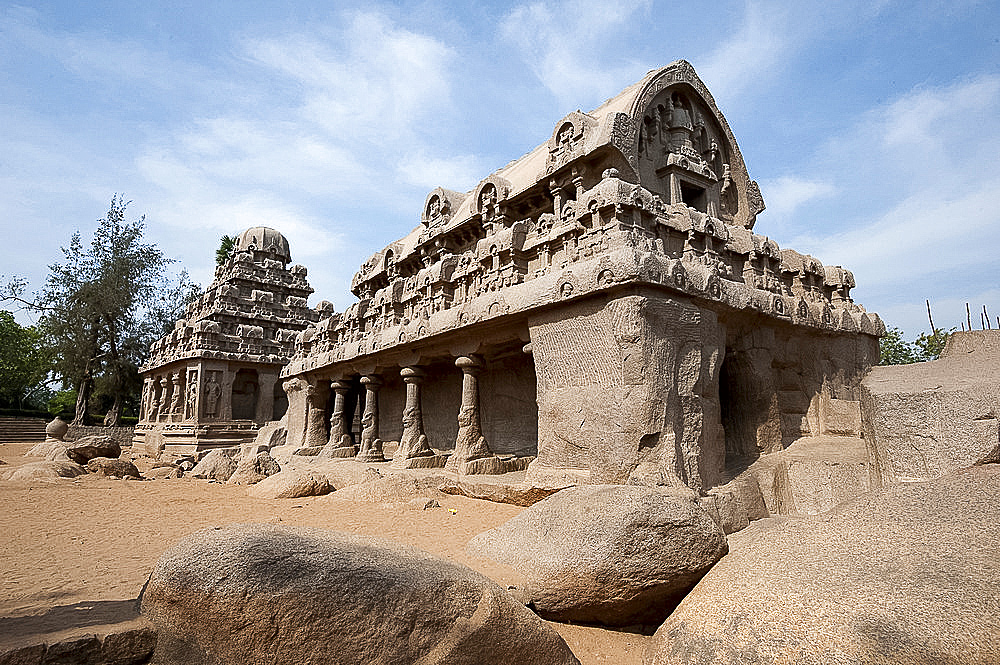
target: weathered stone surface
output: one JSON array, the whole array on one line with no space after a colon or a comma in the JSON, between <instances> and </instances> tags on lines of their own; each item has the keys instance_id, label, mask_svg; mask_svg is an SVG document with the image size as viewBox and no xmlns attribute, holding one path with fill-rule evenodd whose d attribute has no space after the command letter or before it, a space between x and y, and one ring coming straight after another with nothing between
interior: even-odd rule
<instances>
[{"instance_id":1,"label":"weathered stone surface","mask_svg":"<svg viewBox=\"0 0 1000 665\"><path fill-rule=\"evenodd\" d=\"M327 494L334 490L327 478L319 472L286 469L250 486L248 491L251 496L270 499L293 498L308 496L319 496Z\"/></svg>"},{"instance_id":2,"label":"weathered stone surface","mask_svg":"<svg viewBox=\"0 0 1000 665\"><path fill-rule=\"evenodd\" d=\"M35 457L48 458L54 451L61 452L64 456L67 444L61 441L55 440L47 440L37 444L27 451L24 455L27 457Z\"/></svg>"},{"instance_id":3,"label":"weathered stone surface","mask_svg":"<svg viewBox=\"0 0 1000 665\"><path fill-rule=\"evenodd\" d=\"M45 644L39 644L13 649L0 654L0 665L40 665L45 652Z\"/></svg>"},{"instance_id":4,"label":"weathered stone surface","mask_svg":"<svg viewBox=\"0 0 1000 665\"><path fill-rule=\"evenodd\" d=\"M836 663L873 665L943 663L982 665L1000 662L997 620L1000 615L1000 525L996 504L1000 491L1000 464L963 470L932 481L892 486L866 495L824 516L784 522L763 530L747 529L750 537L739 544L700 581L657 632L646 665L666 665L696 662L703 665L800 663L804 665Z\"/></svg>"},{"instance_id":5,"label":"weathered stone surface","mask_svg":"<svg viewBox=\"0 0 1000 665\"><path fill-rule=\"evenodd\" d=\"M89 460L86 465L87 470L100 476L116 477L121 478L126 477L141 478L141 474L135 465L131 462L126 460L98 457Z\"/></svg>"},{"instance_id":6,"label":"weathered stone surface","mask_svg":"<svg viewBox=\"0 0 1000 665\"><path fill-rule=\"evenodd\" d=\"M566 489L530 507L504 525L473 538L466 548L470 554L492 558L521 572L525 579L524 598L541 616L557 620L586 622L617 626L660 623L683 596L727 550L725 535L692 498L640 486L594 485Z\"/></svg>"},{"instance_id":7,"label":"weathered stone surface","mask_svg":"<svg viewBox=\"0 0 1000 665\"><path fill-rule=\"evenodd\" d=\"M46 433L46 440L63 441L64 438L69 429L69 424L57 416L47 424L45 429Z\"/></svg>"},{"instance_id":8,"label":"weathered stone surface","mask_svg":"<svg viewBox=\"0 0 1000 665\"><path fill-rule=\"evenodd\" d=\"M42 661L42 665L99 665L100 661L101 647L100 639L95 635L88 635L70 639L47 645Z\"/></svg>"},{"instance_id":9,"label":"weathered stone surface","mask_svg":"<svg viewBox=\"0 0 1000 665\"><path fill-rule=\"evenodd\" d=\"M402 471L363 483L351 485L339 490L330 496L329 501L346 501L362 503L380 503L406 500L416 497L427 497L444 496L437 488L452 478L443 474L414 471Z\"/></svg>"},{"instance_id":10,"label":"weathered stone surface","mask_svg":"<svg viewBox=\"0 0 1000 665\"><path fill-rule=\"evenodd\" d=\"M313 472L325 476L335 490L340 490L349 486L365 483L382 478L382 472L368 464L350 459L303 457L293 456L287 466L302 471Z\"/></svg>"},{"instance_id":11,"label":"weathered stone surface","mask_svg":"<svg viewBox=\"0 0 1000 665\"><path fill-rule=\"evenodd\" d=\"M86 464L89 460L97 457L118 458L121 454L121 447L112 437L103 435L97 435L84 437L69 444L66 449L66 454L71 460L80 464Z\"/></svg>"},{"instance_id":12,"label":"weathered stone surface","mask_svg":"<svg viewBox=\"0 0 1000 665\"><path fill-rule=\"evenodd\" d=\"M458 478L441 484L438 489L446 494L466 496L472 498L521 506L530 506L565 488L536 487L522 483L515 483L511 484L500 482L477 481L469 478Z\"/></svg>"},{"instance_id":13,"label":"weathered stone surface","mask_svg":"<svg viewBox=\"0 0 1000 665\"><path fill-rule=\"evenodd\" d=\"M774 515L815 515L825 512L866 492L871 488L870 478L872 471L864 439L826 435L799 439L783 450L763 455L729 482L711 489L698 500L728 535L746 527L750 521Z\"/></svg>"},{"instance_id":14,"label":"weathered stone surface","mask_svg":"<svg viewBox=\"0 0 1000 665\"><path fill-rule=\"evenodd\" d=\"M40 461L25 464L5 471L2 479L13 481L21 481L52 478L73 478L86 473L86 468L73 462L65 461Z\"/></svg>"},{"instance_id":15,"label":"weathered stone surface","mask_svg":"<svg viewBox=\"0 0 1000 665\"><path fill-rule=\"evenodd\" d=\"M278 463L265 451L254 455L246 457L240 461L232 475L228 479L228 483L239 485L252 485L259 482L272 475L278 473L281 469Z\"/></svg>"},{"instance_id":16,"label":"weathered stone surface","mask_svg":"<svg viewBox=\"0 0 1000 665\"><path fill-rule=\"evenodd\" d=\"M107 634L102 641L100 665L140 665L147 662L154 650L156 642L156 631L151 627L144 627Z\"/></svg>"},{"instance_id":17,"label":"weathered stone surface","mask_svg":"<svg viewBox=\"0 0 1000 665\"><path fill-rule=\"evenodd\" d=\"M195 533L165 553L157 564L142 594L142 611L159 630L155 661L164 665L254 665L258 663L411 663L434 664L531 663L538 665L579 663L559 636L492 581L460 565L386 541L312 529L267 525L237 525Z\"/></svg>"},{"instance_id":18,"label":"weathered stone surface","mask_svg":"<svg viewBox=\"0 0 1000 665\"><path fill-rule=\"evenodd\" d=\"M220 450L212 450L201 459L195 467L191 470L190 475L196 478L212 479L221 482L225 482L232 476L236 469L237 465L228 451Z\"/></svg>"},{"instance_id":19,"label":"weathered stone surface","mask_svg":"<svg viewBox=\"0 0 1000 665\"><path fill-rule=\"evenodd\" d=\"M158 480L176 478L180 478L184 476L184 472L180 467L174 466L158 466L150 469L145 475L147 477L154 480Z\"/></svg>"},{"instance_id":20,"label":"weathered stone surface","mask_svg":"<svg viewBox=\"0 0 1000 665\"><path fill-rule=\"evenodd\" d=\"M1000 460L1000 329L954 333L941 358L935 361L910 365L873 367L862 383L863 427L870 454L877 470L876 479L886 484L907 479L929 479L972 464Z\"/></svg>"}]
</instances>

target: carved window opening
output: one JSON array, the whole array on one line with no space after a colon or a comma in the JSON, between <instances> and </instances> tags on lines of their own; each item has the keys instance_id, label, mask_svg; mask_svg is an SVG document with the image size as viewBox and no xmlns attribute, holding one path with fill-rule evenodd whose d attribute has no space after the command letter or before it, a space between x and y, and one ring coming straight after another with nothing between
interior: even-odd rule
<instances>
[{"instance_id":1,"label":"carved window opening","mask_svg":"<svg viewBox=\"0 0 1000 665\"><path fill-rule=\"evenodd\" d=\"M682 203L703 213L707 213L707 203L706 188L681 180L680 184Z\"/></svg>"}]
</instances>

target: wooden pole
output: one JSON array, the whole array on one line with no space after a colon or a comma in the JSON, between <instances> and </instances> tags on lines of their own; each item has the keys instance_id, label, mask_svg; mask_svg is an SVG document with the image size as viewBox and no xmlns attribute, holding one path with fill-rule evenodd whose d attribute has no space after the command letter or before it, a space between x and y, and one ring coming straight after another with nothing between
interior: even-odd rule
<instances>
[{"instance_id":1,"label":"wooden pole","mask_svg":"<svg viewBox=\"0 0 1000 665\"><path fill-rule=\"evenodd\" d=\"M970 332L972 331L971 316L969 305L968 301L966 304L967 317L968 329Z\"/></svg>"},{"instance_id":2,"label":"wooden pole","mask_svg":"<svg viewBox=\"0 0 1000 665\"><path fill-rule=\"evenodd\" d=\"M925 300L927 310L928 318L930 324L931 334L933 335L936 331L933 321L931 313L931 309L929 299Z\"/></svg>"}]
</instances>

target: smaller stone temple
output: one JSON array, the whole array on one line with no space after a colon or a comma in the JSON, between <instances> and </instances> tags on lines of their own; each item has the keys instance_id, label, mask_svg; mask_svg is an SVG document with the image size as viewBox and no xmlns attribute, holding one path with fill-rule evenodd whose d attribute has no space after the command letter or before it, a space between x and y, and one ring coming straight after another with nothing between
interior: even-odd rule
<instances>
[{"instance_id":1,"label":"smaller stone temple","mask_svg":"<svg viewBox=\"0 0 1000 665\"><path fill-rule=\"evenodd\" d=\"M288 401L277 376L293 354L296 334L333 311L331 304L324 302L312 310L306 301L313 291L306 279L306 267L292 264L288 241L282 234L268 227L253 227L239 234L229 260L216 269L215 279L203 295L189 305L172 332L152 344L149 362L141 369L144 380L139 420L133 443L171 452L192 452L213 447L238 445L252 440L263 423L283 417Z\"/></svg>"}]
</instances>

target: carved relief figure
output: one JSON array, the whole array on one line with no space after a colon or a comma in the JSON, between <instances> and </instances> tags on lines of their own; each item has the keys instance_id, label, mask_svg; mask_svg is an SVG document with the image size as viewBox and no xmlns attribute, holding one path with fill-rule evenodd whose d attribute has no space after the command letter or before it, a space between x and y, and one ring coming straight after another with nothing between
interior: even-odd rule
<instances>
[{"instance_id":1,"label":"carved relief figure","mask_svg":"<svg viewBox=\"0 0 1000 665\"><path fill-rule=\"evenodd\" d=\"M198 391L198 373L196 369L189 374L188 383L187 399L185 415L185 419L193 419L197 417L196 406Z\"/></svg>"},{"instance_id":2,"label":"carved relief figure","mask_svg":"<svg viewBox=\"0 0 1000 665\"><path fill-rule=\"evenodd\" d=\"M205 408L205 415L213 418L218 416L218 402L221 395L221 387L217 381L215 372L211 372L209 376L205 389L205 397L206 401Z\"/></svg>"}]
</instances>

